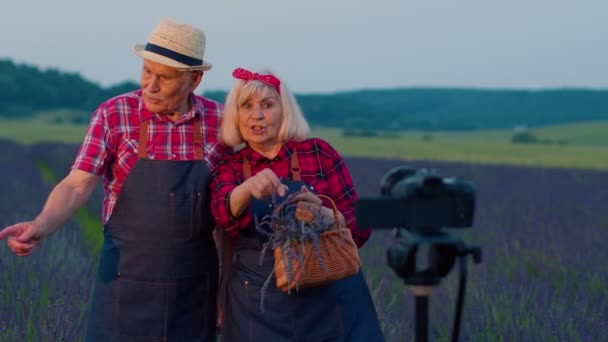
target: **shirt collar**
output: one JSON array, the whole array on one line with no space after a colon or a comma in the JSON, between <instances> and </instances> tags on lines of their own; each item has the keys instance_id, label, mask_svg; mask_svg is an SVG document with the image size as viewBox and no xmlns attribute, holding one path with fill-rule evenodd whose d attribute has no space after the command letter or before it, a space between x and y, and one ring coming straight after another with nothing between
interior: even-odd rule
<instances>
[{"instance_id":1,"label":"shirt collar","mask_svg":"<svg viewBox=\"0 0 608 342\"><path fill-rule=\"evenodd\" d=\"M285 160L289 160L291 157L295 146L293 141L288 141L282 145L276 157L273 158L274 161ZM248 158L253 166L254 165L262 161L268 160L270 159L266 157L252 149L248 143L246 143L244 150L245 151L244 158Z\"/></svg>"}]
</instances>

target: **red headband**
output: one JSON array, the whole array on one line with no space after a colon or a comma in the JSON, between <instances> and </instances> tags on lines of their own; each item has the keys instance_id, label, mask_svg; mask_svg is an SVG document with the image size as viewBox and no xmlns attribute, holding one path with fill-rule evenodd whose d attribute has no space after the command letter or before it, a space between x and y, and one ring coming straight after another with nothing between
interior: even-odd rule
<instances>
[{"instance_id":1,"label":"red headband","mask_svg":"<svg viewBox=\"0 0 608 342\"><path fill-rule=\"evenodd\" d=\"M237 68L232 73L233 77L239 79L244 80L245 83L252 80L259 81L271 86L276 90L279 95L280 93L280 80L276 77L274 75L268 74L261 75L257 73L252 72L242 68Z\"/></svg>"}]
</instances>

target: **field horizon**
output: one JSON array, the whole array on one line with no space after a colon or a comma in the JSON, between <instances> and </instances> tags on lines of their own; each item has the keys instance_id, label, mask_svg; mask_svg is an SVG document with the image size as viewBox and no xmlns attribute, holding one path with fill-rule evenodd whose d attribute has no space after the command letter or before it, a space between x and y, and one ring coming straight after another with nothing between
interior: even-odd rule
<instances>
[{"instance_id":1,"label":"field horizon","mask_svg":"<svg viewBox=\"0 0 608 342\"><path fill-rule=\"evenodd\" d=\"M377 132L371 136L347 136L343 130L320 128L313 128L311 135L325 139L337 149L343 156L364 157L383 159L423 160L448 161L496 165L518 165L534 167L549 167L604 170L608 170L608 121L596 121L528 128L539 139L539 143L512 143L513 130L468 131L464 132L434 132L418 131L396 132ZM86 124L53 124L40 117L32 120L0 120L0 137L24 144L31 144L47 142L57 142L71 144L80 144L86 131Z\"/></svg>"}]
</instances>

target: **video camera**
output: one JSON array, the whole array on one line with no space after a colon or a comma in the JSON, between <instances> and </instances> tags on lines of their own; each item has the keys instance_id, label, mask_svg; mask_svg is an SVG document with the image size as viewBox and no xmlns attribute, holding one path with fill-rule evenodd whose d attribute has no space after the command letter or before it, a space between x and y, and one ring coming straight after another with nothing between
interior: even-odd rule
<instances>
[{"instance_id":1,"label":"video camera","mask_svg":"<svg viewBox=\"0 0 608 342\"><path fill-rule=\"evenodd\" d=\"M386 173L381 182L380 191L382 196L377 198L361 198L356 204L356 209L357 226L362 227L383 228L402 227L422 235L432 234L443 227L458 228L472 227L475 204L475 190L472 184L465 180L454 178L445 178L438 175L436 171L425 169L415 169L407 167L396 167Z\"/></svg>"}]
</instances>

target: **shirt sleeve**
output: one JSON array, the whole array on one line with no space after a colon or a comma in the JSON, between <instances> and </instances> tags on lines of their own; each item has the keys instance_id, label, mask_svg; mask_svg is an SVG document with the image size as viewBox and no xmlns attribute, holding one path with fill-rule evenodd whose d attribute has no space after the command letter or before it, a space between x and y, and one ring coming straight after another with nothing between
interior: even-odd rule
<instances>
[{"instance_id":1,"label":"shirt sleeve","mask_svg":"<svg viewBox=\"0 0 608 342\"><path fill-rule=\"evenodd\" d=\"M107 121L107 116L108 110L106 106L100 106L93 114L83 142L71 168L88 172L97 175L102 175L110 158L108 147L112 146L110 130Z\"/></svg>"},{"instance_id":2,"label":"shirt sleeve","mask_svg":"<svg viewBox=\"0 0 608 342\"><path fill-rule=\"evenodd\" d=\"M338 152L326 142L319 140L319 144L324 154L323 163L322 167L324 172L327 176L327 180L329 187L330 196L336 205L337 209L343 214L348 227L351 231L353 239L359 248L362 247L369 238L371 234L371 228L362 229L357 226L355 214L355 206L358 196L352 178L345 162Z\"/></svg>"},{"instance_id":3,"label":"shirt sleeve","mask_svg":"<svg viewBox=\"0 0 608 342\"><path fill-rule=\"evenodd\" d=\"M228 156L232 153L231 149L220 143L216 141L216 142L205 144L204 158L212 168L216 165L227 156Z\"/></svg>"},{"instance_id":4,"label":"shirt sleeve","mask_svg":"<svg viewBox=\"0 0 608 342\"><path fill-rule=\"evenodd\" d=\"M235 188L242 183L243 178L241 174L237 173L231 165L230 159L223 159L213 171L211 183L211 210L218 226L228 232L231 237L235 238L239 231L248 226L251 222L251 217L249 207L238 217L233 217L230 211L230 195Z\"/></svg>"},{"instance_id":5,"label":"shirt sleeve","mask_svg":"<svg viewBox=\"0 0 608 342\"><path fill-rule=\"evenodd\" d=\"M203 137L205 140L204 149L204 155L206 160L211 167L213 167L219 163L226 155L230 153L232 149L221 143L219 135L221 118L223 114L223 106L219 103L205 99L203 99L201 106L203 115L202 130Z\"/></svg>"}]
</instances>

